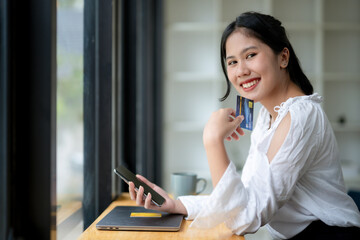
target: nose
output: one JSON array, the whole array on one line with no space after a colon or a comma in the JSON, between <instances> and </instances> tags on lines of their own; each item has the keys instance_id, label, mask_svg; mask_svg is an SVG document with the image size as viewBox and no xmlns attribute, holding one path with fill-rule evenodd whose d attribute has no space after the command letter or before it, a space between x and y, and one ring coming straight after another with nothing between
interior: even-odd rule
<instances>
[{"instance_id":1,"label":"nose","mask_svg":"<svg viewBox=\"0 0 360 240\"><path fill-rule=\"evenodd\" d=\"M246 64L246 63L242 61L240 62L239 62L237 66L236 75L237 77L241 77L250 75L250 70Z\"/></svg>"}]
</instances>

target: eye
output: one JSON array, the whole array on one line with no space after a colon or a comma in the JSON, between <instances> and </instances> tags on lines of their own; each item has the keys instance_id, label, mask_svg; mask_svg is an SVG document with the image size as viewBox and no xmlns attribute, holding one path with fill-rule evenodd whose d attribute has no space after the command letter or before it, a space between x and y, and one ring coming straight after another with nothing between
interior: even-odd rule
<instances>
[{"instance_id":1,"label":"eye","mask_svg":"<svg viewBox=\"0 0 360 240\"><path fill-rule=\"evenodd\" d=\"M237 63L237 61L233 60L231 61L230 61L226 64L229 66L230 66Z\"/></svg>"},{"instance_id":2,"label":"eye","mask_svg":"<svg viewBox=\"0 0 360 240\"><path fill-rule=\"evenodd\" d=\"M246 59L249 59L254 57L255 55L256 57L256 53L248 53L250 54L246 55Z\"/></svg>"}]
</instances>

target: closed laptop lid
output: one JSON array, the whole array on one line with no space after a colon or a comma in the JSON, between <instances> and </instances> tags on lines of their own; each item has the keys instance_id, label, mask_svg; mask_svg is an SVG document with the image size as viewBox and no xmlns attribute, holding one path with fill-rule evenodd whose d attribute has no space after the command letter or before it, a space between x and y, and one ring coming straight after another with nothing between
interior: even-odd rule
<instances>
[{"instance_id":1,"label":"closed laptop lid","mask_svg":"<svg viewBox=\"0 0 360 240\"><path fill-rule=\"evenodd\" d=\"M131 230L154 231L177 231L180 229L183 218L183 215L179 214L171 214L163 212L153 210L149 210L142 207L136 206L117 206L112 210L102 219L96 224L96 228L100 230Z\"/></svg>"}]
</instances>

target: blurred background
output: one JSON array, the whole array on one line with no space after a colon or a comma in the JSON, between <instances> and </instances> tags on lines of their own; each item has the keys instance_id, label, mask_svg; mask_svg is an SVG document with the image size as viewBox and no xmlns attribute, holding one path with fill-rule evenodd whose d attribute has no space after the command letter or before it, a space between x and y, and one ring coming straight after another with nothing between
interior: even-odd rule
<instances>
[{"instance_id":1,"label":"blurred background","mask_svg":"<svg viewBox=\"0 0 360 240\"><path fill-rule=\"evenodd\" d=\"M44 180L51 183L51 189L47 187L46 194L56 191L56 203L50 211L55 212L56 219L55 234L50 235L52 239L76 239L114 198L128 189L112 174L112 169L119 164L124 164L133 171L144 175L171 193L170 175L174 172L192 172L208 180L206 194L212 191L210 175L202 142L203 127L212 112L223 107L235 107L236 93L233 88L229 98L223 102L217 100L225 95L226 86L220 63L220 40L223 29L241 13L247 11L257 11L272 15L282 22L304 70L318 93L324 97L323 107L332 125L339 145L341 161L347 189L360 192L360 109L357 105L360 101L360 1L354 0L160 0L145 1L109 0L57 0L46 10L52 13L41 18L41 23L52 22L50 36L57 39L53 43L55 55L49 59L56 67L51 70L55 77L52 83L56 88L56 100L48 106L56 112L56 119L48 118L51 123L56 125L56 130L48 130L55 141L49 140L56 151L56 156L44 156L43 161L47 164L51 159L56 161L56 166L49 164L54 173ZM1 136L5 139L0 149L4 180L1 195L5 199L0 226L10 230L2 232L14 236L35 236L25 231L23 225L7 219L20 217L21 213L14 210L5 211L5 206L16 207L10 203L17 195L12 194L13 189L21 189L20 183L11 184L19 167L20 157L12 154L10 150L23 144L11 139L11 132L22 127L20 121L10 124L13 118L10 109L15 108L21 109L20 105L2 100L5 107L0 109L4 120ZM10 16L20 16L18 5L1 0L2 22L2 30L1 46L8 46L14 30L14 22ZM226 143L230 159L234 162L240 174L249 149L251 132L245 130L246 134L240 141ZM19 73L15 74L10 71L1 75L2 92L10 99L21 97L11 97L18 87L10 82L19 82ZM1 69L13 69L11 64L23 64L9 61L12 56L22 56L10 47L9 53L2 51ZM263 227L257 234L246 235L246 239L271 239ZM29 134L32 144L41 147L38 136ZM37 164L33 175L50 170L40 167L43 163ZM29 84L37 82L42 73L29 76ZM39 51L33 50L26 55L30 60ZM255 106L255 119L261 106L258 102ZM29 30L28 35L40 34L36 31ZM43 81L48 82L51 77L45 77ZM34 195L35 203L40 197ZM38 3L33 0L27 4ZM23 74L27 76L26 67Z\"/></svg>"},{"instance_id":2,"label":"blurred background","mask_svg":"<svg viewBox=\"0 0 360 240\"><path fill-rule=\"evenodd\" d=\"M359 2L350 0L341 2L329 0L319 1L256 0L242 1L233 0L211 1L205 0L187 1L165 0L165 38L164 91L164 117L165 121L164 130L164 179L169 179L168 173L181 170L186 171L195 171L203 177L209 178L205 153L202 144L202 130L212 111L222 107L235 107L236 90L233 90L230 98L222 103L217 100L225 94L225 86L219 58L219 47L222 30L243 11L257 11L273 15L283 23L304 71L313 84L315 91L324 97L323 107L333 127L338 141L345 179L348 187L359 187L359 179L360 114L360 109L356 106L360 99L359 67L360 57L360 34L359 30L360 15L357 11L360 7ZM248 153L250 132L246 132L246 136L238 142L228 144L231 159L237 164L240 171ZM256 104L255 111L259 110L261 106Z\"/></svg>"},{"instance_id":3,"label":"blurred background","mask_svg":"<svg viewBox=\"0 0 360 240\"><path fill-rule=\"evenodd\" d=\"M83 230L82 214L80 211L83 198L83 165L84 155L83 153L84 143L83 104L83 89L84 67L83 68L84 49L83 45L84 39L83 33L84 25L84 0L61 0L57 2L57 114L57 171L56 175L57 203L57 225L59 226L70 216L74 214L78 215L78 220L76 225L58 230L57 235L58 239L66 239L66 235L70 239L77 235L80 235Z\"/></svg>"},{"instance_id":4,"label":"blurred background","mask_svg":"<svg viewBox=\"0 0 360 240\"><path fill-rule=\"evenodd\" d=\"M360 60L360 2L328 0L320 1L307 0L303 1L287 0L230 0L210 1L206 0L184 1L169 0L164 2L165 29L164 42L165 49L164 80L164 151L163 170L164 188L170 189L169 173L179 171L191 171L211 181L205 153L202 143L202 130L212 111L222 107L235 107L236 90L232 89L231 97L221 103L217 100L225 94L225 86L219 58L220 39L223 29L243 11L257 11L273 15L281 21L287 30L289 38L301 63L302 68L313 84L314 90L324 97L323 107L333 127L338 142L345 180L348 189L360 189L360 147L360 109L357 105L360 100L359 64ZM250 132L246 130L246 135L237 142L227 143L229 156L240 172L245 162L250 142ZM258 234L245 236L249 239L270 239L263 229ZM255 112L261 108L260 104L255 104ZM208 192L211 192L211 184L208 184Z\"/></svg>"}]
</instances>

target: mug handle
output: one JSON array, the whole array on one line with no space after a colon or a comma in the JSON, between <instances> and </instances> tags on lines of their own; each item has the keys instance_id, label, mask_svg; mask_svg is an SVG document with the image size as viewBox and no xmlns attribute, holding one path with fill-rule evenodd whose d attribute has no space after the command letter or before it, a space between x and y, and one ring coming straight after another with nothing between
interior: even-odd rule
<instances>
[{"instance_id":1,"label":"mug handle","mask_svg":"<svg viewBox=\"0 0 360 240\"><path fill-rule=\"evenodd\" d=\"M197 191L196 194L199 194L205 190L207 183L206 179L202 178L198 178L197 180L197 184L201 181L205 182L204 183L202 188L200 189L202 190Z\"/></svg>"}]
</instances>

